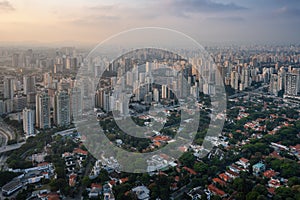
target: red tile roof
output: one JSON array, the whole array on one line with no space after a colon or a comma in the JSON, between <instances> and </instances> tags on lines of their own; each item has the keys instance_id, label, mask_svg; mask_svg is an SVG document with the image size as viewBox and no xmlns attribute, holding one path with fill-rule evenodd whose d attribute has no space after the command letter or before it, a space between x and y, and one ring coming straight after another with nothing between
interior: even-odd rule
<instances>
[{"instance_id":1,"label":"red tile roof","mask_svg":"<svg viewBox=\"0 0 300 200\"><path fill-rule=\"evenodd\" d=\"M47 162L42 162L44 163L39 163L37 166L39 167L49 165L49 163Z\"/></svg>"},{"instance_id":2,"label":"red tile roof","mask_svg":"<svg viewBox=\"0 0 300 200\"><path fill-rule=\"evenodd\" d=\"M75 174L71 174L69 177L69 186L74 187L76 183L76 181L77 175Z\"/></svg>"},{"instance_id":3,"label":"red tile roof","mask_svg":"<svg viewBox=\"0 0 300 200\"><path fill-rule=\"evenodd\" d=\"M220 176L219 177L223 180L227 182L228 181L232 179L227 175L228 174L222 173L218 175Z\"/></svg>"},{"instance_id":4,"label":"red tile roof","mask_svg":"<svg viewBox=\"0 0 300 200\"><path fill-rule=\"evenodd\" d=\"M75 148L73 151L73 153L84 155L88 155L88 151L83 150L79 148Z\"/></svg>"},{"instance_id":5,"label":"red tile roof","mask_svg":"<svg viewBox=\"0 0 300 200\"><path fill-rule=\"evenodd\" d=\"M96 188L101 189L102 187L102 185L101 184L93 183L91 184L91 188Z\"/></svg>"},{"instance_id":6,"label":"red tile roof","mask_svg":"<svg viewBox=\"0 0 300 200\"><path fill-rule=\"evenodd\" d=\"M116 185L116 181L115 180L111 180L110 182L109 180L110 185L113 185L111 186Z\"/></svg>"},{"instance_id":7,"label":"red tile roof","mask_svg":"<svg viewBox=\"0 0 300 200\"><path fill-rule=\"evenodd\" d=\"M162 146L160 145L162 144L158 141L154 141L154 145L158 147Z\"/></svg>"},{"instance_id":8,"label":"red tile roof","mask_svg":"<svg viewBox=\"0 0 300 200\"><path fill-rule=\"evenodd\" d=\"M120 179L121 183L123 183L128 182L129 178L127 176L126 178L122 178Z\"/></svg>"},{"instance_id":9,"label":"red tile roof","mask_svg":"<svg viewBox=\"0 0 300 200\"><path fill-rule=\"evenodd\" d=\"M157 136L153 138L153 141L168 141L171 139L167 136Z\"/></svg>"},{"instance_id":10,"label":"red tile roof","mask_svg":"<svg viewBox=\"0 0 300 200\"><path fill-rule=\"evenodd\" d=\"M56 193L51 193L47 195L48 199L49 200L59 200L60 198L58 194Z\"/></svg>"},{"instance_id":11,"label":"red tile roof","mask_svg":"<svg viewBox=\"0 0 300 200\"><path fill-rule=\"evenodd\" d=\"M230 170L227 170L226 172L231 175L235 177L238 177L239 175L239 174Z\"/></svg>"},{"instance_id":12,"label":"red tile roof","mask_svg":"<svg viewBox=\"0 0 300 200\"><path fill-rule=\"evenodd\" d=\"M263 176L267 178L271 178L275 176L276 174L277 173L273 170L268 170L264 172L263 175Z\"/></svg>"},{"instance_id":13,"label":"red tile roof","mask_svg":"<svg viewBox=\"0 0 300 200\"><path fill-rule=\"evenodd\" d=\"M292 148L296 150L296 151L300 151L300 144L298 144L294 146L290 146L290 148Z\"/></svg>"},{"instance_id":14,"label":"red tile roof","mask_svg":"<svg viewBox=\"0 0 300 200\"><path fill-rule=\"evenodd\" d=\"M223 196L226 194L224 191L219 189L212 184L211 183L208 187L208 190L217 195L222 197Z\"/></svg>"},{"instance_id":15,"label":"red tile roof","mask_svg":"<svg viewBox=\"0 0 300 200\"><path fill-rule=\"evenodd\" d=\"M194 170L189 168L185 166L182 168L187 171L191 174L196 175L197 174Z\"/></svg>"},{"instance_id":16,"label":"red tile roof","mask_svg":"<svg viewBox=\"0 0 300 200\"><path fill-rule=\"evenodd\" d=\"M213 178L213 182L216 183L220 184L221 186L225 186L226 184L224 181L218 178Z\"/></svg>"},{"instance_id":17,"label":"red tile roof","mask_svg":"<svg viewBox=\"0 0 300 200\"><path fill-rule=\"evenodd\" d=\"M268 185L273 185L275 187L279 187L280 185L280 181L276 179L271 179L268 183L270 184Z\"/></svg>"},{"instance_id":18,"label":"red tile roof","mask_svg":"<svg viewBox=\"0 0 300 200\"><path fill-rule=\"evenodd\" d=\"M249 161L249 160L245 158L241 158L239 159L241 162L248 163Z\"/></svg>"},{"instance_id":19,"label":"red tile roof","mask_svg":"<svg viewBox=\"0 0 300 200\"><path fill-rule=\"evenodd\" d=\"M277 151L274 151L268 155L271 157L278 158L279 159L283 159L279 154Z\"/></svg>"},{"instance_id":20,"label":"red tile roof","mask_svg":"<svg viewBox=\"0 0 300 200\"><path fill-rule=\"evenodd\" d=\"M237 170L242 171L243 169L238 166L234 164L233 164L230 166Z\"/></svg>"},{"instance_id":21,"label":"red tile roof","mask_svg":"<svg viewBox=\"0 0 300 200\"><path fill-rule=\"evenodd\" d=\"M275 188L269 188L267 189L269 193L274 195L275 193Z\"/></svg>"}]
</instances>

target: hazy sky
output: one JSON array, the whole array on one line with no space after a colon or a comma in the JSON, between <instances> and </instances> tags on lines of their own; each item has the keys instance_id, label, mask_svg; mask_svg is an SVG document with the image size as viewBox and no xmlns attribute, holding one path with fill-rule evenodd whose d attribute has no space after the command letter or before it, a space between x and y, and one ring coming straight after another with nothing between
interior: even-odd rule
<instances>
[{"instance_id":1,"label":"hazy sky","mask_svg":"<svg viewBox=\"0 0 300 200\"><path fill-rule=\"evenodd\" d=\"M9 41L13 42L26 41L36 41L45 43L49 43L61 41L75 41L83 43L97 43L110 36L119 32L132 28L147 26L154 26L170 28L186 33L199 41L228 42L226 41L244 42L300 42L300 0L47 0L0 0L0 41Z\"/></svg>"}]
</instances>

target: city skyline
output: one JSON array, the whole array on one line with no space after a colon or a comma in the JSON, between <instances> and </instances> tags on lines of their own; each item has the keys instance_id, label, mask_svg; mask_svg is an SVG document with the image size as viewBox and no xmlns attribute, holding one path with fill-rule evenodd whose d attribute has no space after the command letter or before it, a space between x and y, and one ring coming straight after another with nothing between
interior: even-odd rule
<instances>
[{"instance_id":1,"label":"city skyline","mask_svg":"<svg viewBox=\"0 0 300 200\"><path fill-rule=\"evenodd\" d=\"M170 199L194 200L198 199L275 200L284 199L295 200L300 199L300 28L300 0L294 0L131 0L66 0L62 1L18 0L0 0L0 199L33 200L88 199L131 200Z\"/></svg>"},{"instance_id":2,"label":"city skyline","mask_svg":"<svg viewBox=\"0 0 300 200\"><path fill-rule=\"evenodd\" d=\"M94 45L119 32L130 29L140 27L161 27L173 29L187 34L200 42L244 42L299 43L299 37L300 29L297 25L300 20L300 2L293 0L288 2L279 0L271 1L247 1L227 0L223 1L203 0L198 1L192 0L184 1L180 0L172 1L138 1L132 0L124 2L120 1L84 1L80 0L72 1L58 1L44 2L32 0L27 1L13 0L1 0L0 3L0 39L0 43L11 44L30 44L34 43L49 44L83 44Z\"/></svg>"}]
</instances>

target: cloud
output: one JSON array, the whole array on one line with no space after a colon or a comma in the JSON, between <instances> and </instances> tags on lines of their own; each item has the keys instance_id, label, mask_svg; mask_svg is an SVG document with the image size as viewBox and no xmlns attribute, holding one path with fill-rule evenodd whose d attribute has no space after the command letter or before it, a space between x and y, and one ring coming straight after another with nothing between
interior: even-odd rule
<instances>
[{"instance_id":1,"label":"cloud","mask_svg":"<svg viewBox=\"0 0 300 200\"><path fill-rule=\"evenodd\" d=\"M178 15L187 16L191 14L202 13L207 13L226 12L235 11L248 9L248 8L238 5L235 3L225 3L215 2L211 0L175 0L173 1L168 1L166 8L166 9L170 9Z\"/></svg>"},{"instance_id":2,"label":"cloud","mask_svg":"<svg viewBox=\"0 0 300 200\"><path fill-rule=\"evenodd\" d=\"M300 17L300 9L295 7L292 8L288 6L284 6L282 7L281 7L277 9L273 12L274 14L280 17Z\"/></svg>"},{"instance_id":3,"label":"cloud","mask_svg":"<svg viewBox=\"0 0 300 200\"><path fill-rule=\"evenodd\" d=\"M102 24L102 22L115 20L119 20L121 18L118 16L112 15L101 14L97 15L91 15L79 18L68 20L66 21L74 25L81 25L79 26L86 25L88 26L93 25L91 26Z\"/></svg>"},{"instance_id":4,"label":"cloud","mask_svg":"<svg viewBox=\"0 0 300 200\"><path fill-rule=\"evenodd\" d=\"M209 21L216 22L220 21L218 22L242 22L246 21L245 18L241 17L208 17L207 20Z\"/></svg>"},{"instance_id":5,"label":"cloud","mask_svg":"<svg viewBox=\"0 0 300 200\"><path fill-rule=\"evenodd\" d=\"M109 5L99 5L93 6L88 8L90 12L107 13L113 12L115 14L127 17L137 17L143 19L150 19L159 18L164 16L176 17L180 17L187 18L194 14L206 13L210 13L231 12L235 11L249 9L234 3L222 3L216 2L212 0L153 0L149 1L141 1L142 3L131 4L117 3Z\"/></svg>"},{"instance_id":6,"label":"cloud","mask_svg":"<svg viewBox=\"0 0 300 200\"><path fill-rule=\"evenodd\" d=\"M11 11L15 10L15 9L9 1L0 1L0 11Z\"/></svg>"},{"instance_id":7,"label":"cloud","mask_svg":"<svg viewBox=\"0 0 300 200\"><path fill-rule=\"evenodd\" d=\"M117 4L114 4L110 5L98 5L89 7L87 8L93 11L109 11L114 10L119 8L119 5Z\"/></svg>"}]
</instances>

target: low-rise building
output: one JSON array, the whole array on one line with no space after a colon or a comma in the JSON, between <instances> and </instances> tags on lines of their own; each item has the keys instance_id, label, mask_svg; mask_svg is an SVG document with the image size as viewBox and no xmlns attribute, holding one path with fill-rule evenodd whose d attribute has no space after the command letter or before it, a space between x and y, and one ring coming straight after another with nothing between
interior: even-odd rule
<instances>
[{"instance_id":1,"label":"low-rise building","mask_svg":"<svg viewBox=\"0 0 300 200\"><path fill-rule=\"evenodd\" d=\"M2 187L2 194L5 196L9 196L15 192L23 187L23 185L20 180L14 179L16 180L13 180L10 182L6 184Z\"/></svg>"},{"instance_id":2,"label":"low-rise building","mask_svg":"<svg viewBox=\"0 0 300 200\"><path fill-rule=\"evenodd\" d=\"M227 194L222 190L216 187L212 184L211 183L208 187L208 190L215 195L220 196L222 198L227 196Z\"/></svg>"},{"instance_id":3,"label":"low-rise building","mask_svg":"<svg viewBox=\"0 0 300 200\"><path fill-rule=\"evenodd\" d=\"M143 186L140 186L133 188L132 191L133 192L136 194L138 199L141 200L146 200L150 199L150 191L147 187Z\"/></svg>"},{"instance_id":4,"label":"low-rise building","mask_svg":"<svg viewBox=\"0 0 300 200\"><path fill-rule=\"evenodd\" d=\"M92 183L91 185L91 189L88 195L90 199L91 198L98 198L102 193L102 186L103 185L99 184Z\"/></svg>"},{"instance_id":5,"label":"low-rise building","mask_svg":"<svg viewBox=\"0 0 300 200\"><path fill-rule=\"evenodd\" d=\"M247 169L250 165L249 160L245 158L240 158L239 161L238 161L235 163L241 166L245 169Z\"/></svg>"},{"instance_id":6,"label":"low-rise building","mask_svg":"<svg viewBox=\"0 0 300 200\"><path fill-rule=\"evenodd\" d=\"M264 164L260 162L258 163L257 163L254 165L252 167L253 174L257 176L258 175L264 172L265 170L265 164Z\"/></svg>"}]
</instances>

